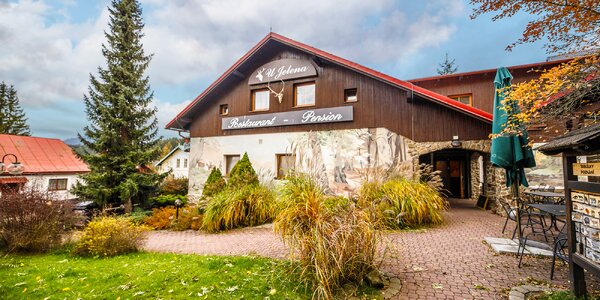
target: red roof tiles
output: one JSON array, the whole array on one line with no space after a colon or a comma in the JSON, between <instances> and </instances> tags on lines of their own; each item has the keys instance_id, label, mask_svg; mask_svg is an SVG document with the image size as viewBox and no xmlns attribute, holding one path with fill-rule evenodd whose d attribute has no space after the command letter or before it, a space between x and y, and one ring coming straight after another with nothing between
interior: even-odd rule
<instances>
[{"instance_id":1,"label":"red roof tiles","mask_svg":"<svg viewBox=\"0 0 600 300\"><path fill-rule=\"evenodd\" d=\"M401 80L366 67L313 47L307 45L281 35L272 32L267 35L259 42L198 96L173 119L166 126L167 129L173 129L177 130L175 123L186 114L194 107L199 104L204 97L243 63L269 41L274 40L312 54L348 68L380 80L389 84L397 86L406 90L410 90L426 99L474 117L489 123L492 123L492 114L465 104L445 96L414 85L410 82Z\"/></svg>"},{"instance_id":2,"label":"red roof tiles","mask_svg":"<svg viewBox=\"0 0 600 300\"><path fill-rule=\"evenodd\" d=\"M6 154L14 154L24 167L24 174L43 174L66 173L82 173L89 172L88 166L80 159L76 155L71 148L62 141L57 139L0 134L0 159ZM11 163L13 159L12 157L7 157L4 163Z\"/></svg>"}]
</instances>

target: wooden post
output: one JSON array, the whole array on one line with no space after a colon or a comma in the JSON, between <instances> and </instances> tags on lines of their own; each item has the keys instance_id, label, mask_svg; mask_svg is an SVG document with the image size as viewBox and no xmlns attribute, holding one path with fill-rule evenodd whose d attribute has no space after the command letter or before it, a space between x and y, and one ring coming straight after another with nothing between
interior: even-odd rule
<instances>
[{"instance_id":1,"label":"wooden post","mask_svg":"<svg viewBox=\"0 0 600 300\"><path fill-rule=\"evenodd\" d=\"M569 181L576 181L578 177L573 175L573 165L576 161L576 156L563 153L564 188L566 209L566 213L567 231L569 256L568 260L569 270L569 278L572 290L576 297L580 297L586 295L586 286L584 273L584 269L573 261L573 254L577 252L576 244L575 227L571 214L572 210L571 192L571 188L569 185Z\"/></svg>"}]
</instances>

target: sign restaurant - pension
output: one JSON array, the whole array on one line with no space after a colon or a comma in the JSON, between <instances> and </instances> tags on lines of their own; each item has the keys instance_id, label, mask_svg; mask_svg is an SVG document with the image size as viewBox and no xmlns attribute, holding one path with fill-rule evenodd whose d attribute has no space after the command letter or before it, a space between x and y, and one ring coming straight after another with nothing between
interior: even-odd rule
<instances>
[{"instance_id":1,"label":"sign restaurant - pension","mask_svg":"<svg viewBox=\"0 0 600 300\"><path fill-rule=\"evenodd\" d=\"M222 130L228 130L271 127L291 125L314 124L353 121L353 106L342 106L340 107L326 108L307 110L283 112L278 113L254 115L249 115L237 117L228 117L222 119Z\"/></svg>"}]
</instances>

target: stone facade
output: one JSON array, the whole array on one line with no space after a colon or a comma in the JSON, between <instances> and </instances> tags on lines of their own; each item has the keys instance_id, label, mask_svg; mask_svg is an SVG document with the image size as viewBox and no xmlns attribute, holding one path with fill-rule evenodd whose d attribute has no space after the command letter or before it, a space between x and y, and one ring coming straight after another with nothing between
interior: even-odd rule
<instances>
[{"instance_id":1,"label":"stone facade","mask_svg":"<svg viewBox=\"0 0 600 300\"><path fill-rule=\"evenodd\" d=\"M243 155L246 151L262 182L272 181L276 176L276 154L295 154L295 168L314 174L331 192L339 194L353 194L367 176L381 176L379 172L392 169L410 174L419 168L419 156L425 154L445 149L462 149L484 154L484 161L489 159L490 142L485 140L463 141L461 147L452 147L451 142L418 143L383 128L365 128L361 129L310 132L296 132L199 138L191 138L189 180L190 178L190 196L196 198L201 195L203 185L212 167L217 167L224 171L226 167L225 155ZM479 154L471 156L471 184L472 196L475 200L481 192L482 185L480 181L478 160Z\"/></svg>"}]
</instances>

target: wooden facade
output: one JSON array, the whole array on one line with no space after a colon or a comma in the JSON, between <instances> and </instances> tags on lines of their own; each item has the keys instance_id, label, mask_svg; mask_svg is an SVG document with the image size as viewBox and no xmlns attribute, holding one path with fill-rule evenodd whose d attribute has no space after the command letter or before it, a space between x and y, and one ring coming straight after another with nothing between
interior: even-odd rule
<instances>
[{"instance_id":1,"label":"wooden facade","mask_svg":"<svg viewBox=\"0 0 600 300\"><path fill-rule=\"evenodd\" d=\"M446 96L472 95L472 106L493 114L493 103L495 91L493 82L496 74L496 69L490 69L488 70L460 73L409 80L411 83ZM565 60L555 61L509 67L508 68L514 78L512 83L519 83L528 81L539 77L540 71L554 67Z\"/></svg>"},{"instance_id":2,"label":"wooden facade","mask_svg":"<svg viewBox=\"0 0 600 300\"><path fill-rule=\"evenodd\" d=\"M456 135L462 140L476 140L487 139L491 129L491 124L458 109L453 109L431 101L409 89L397 87L377 78L369 76L320 58L314 55L275 40L270 40L255 53L233 71L231 76L227 76L187 112L189 125L181 126L189 130L191 137L204 137L268 133L329 130L382 127L418 142L450 141ZM349 105L354 106L354 117L352 122L283 126L277 127L230 130L221 130L221 118L281 112L307 109L307 107L294 107L294 85L314 81L316 94L315 105L309 108L325 108ZM287 80L283 82L271 82L270 87L279 92L284 84L282 103L271 93L269 111L252 112L252 91L266 88L266 84L248 85L248 78L257 68L268 62L288 58L309 61L317 70L317 76L313 77ZM357 102L345 103L344 92L349 89L357 89ZM227 105L227 115L222 115L224 105ZM184 117L180 117L174 121L178 122Z\"/></svg>"},{"instance_id":3,"label":"wooden facade","mask_svg":"<svg viewBox=\"0 0 600 300\"><path fill-rule=\"evenodd\" d=\"M409 80L413 84L446 96L450 97L462 95L471 95L471 105L476 108L480 109L489 113L493 113L495 88L493 83L496 73L496 69L478 71L438 76ZM569 60L554 61L508 67L513 77L513 84L529 81L538 78L541 71L552 68ZM534 142L545 142L554 137L564 133L567 129L564 121L557 121L534 125L528 128L530 139Z\"/></svg>"}]
</instances>

